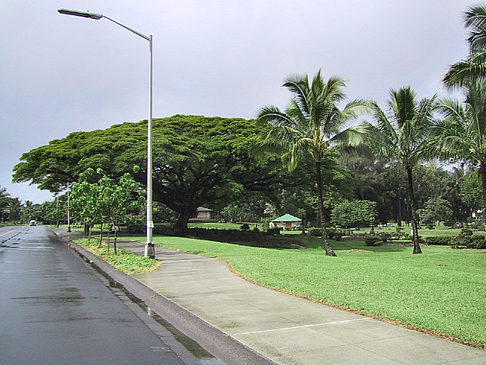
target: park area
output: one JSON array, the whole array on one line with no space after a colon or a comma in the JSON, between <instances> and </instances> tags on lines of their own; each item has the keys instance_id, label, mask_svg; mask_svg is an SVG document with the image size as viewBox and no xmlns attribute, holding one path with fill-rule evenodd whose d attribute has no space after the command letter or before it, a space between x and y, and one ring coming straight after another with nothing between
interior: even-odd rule
<instances>
[{"instance_id":1,"label":"park area","mask_svg":"<svg viewBox=\"0 0 486 365\"><path fill-rule=\"evenodd\" d=\"M127 114L118 124L70 133L23 153L13 169L12 182L29 183L53 194L52 200L39 204L13 197L0 185L0 225L39 224L84 227L81 244L123 272L133 274L168 267L154 258L152 242L161 247L225 260L236 274L259 285L424 332L486 349L486 3L468 8L462 18L469 33L468 54L450 66L454 58L446 57L432 69L446 71L439 82L452 93L443 97L440 90L425 96L422 83L433 75L421 75L418 85L389 83L381 71L359 94L347 87L347 79L335 74L336 69L316 69L313 74L290 75L277 83L265 77L256 89L252 80L235 83L226 92L206 93L210 100L224 100L225 108L211 107L211 116L181 114L186 111L204 113L196 108L169 109L178 114L153 119L151 106L148 120L135 121ZM244 84L253 85L253 89L263 91L233 117L214 115L227 115L228 95ZM145 246L144 257L117 248L117 240L133 240ZM284 108L272 104L267 92L279 90L279 84L286 89ZM415 73L413 69L397 73L407 77ZM377 83L381 92L369 87ZM313 68L321 61L312 60Z\"/></svg>"},{"instance_id":2,"label":"park area","mask_svg":"<svg viewBox=\"0 0 486 365\"><path fill-rule=\"evenodd\" d=\"M404 242L392 242L370 247L361 240L345 237L339 241L331 241L337 257L326 257L321 238L293 233L280 236L295 243L295 248L277 248L259 247L254 241L249 245L173 236L154 236L154 243L158 246L225 260L237 274L255 283L316 301L372 316L388 321L484 348L486 344L486 314L484 310L486 299L486 249L454 249L449 246L422 245L424 255L411 255L412 247ZM435 230L423 230L422 234L438 236L456 235L459 230L443 228ZM145 242L145 236L128 235L119 238Z\"/></svg>"}]
</instances>

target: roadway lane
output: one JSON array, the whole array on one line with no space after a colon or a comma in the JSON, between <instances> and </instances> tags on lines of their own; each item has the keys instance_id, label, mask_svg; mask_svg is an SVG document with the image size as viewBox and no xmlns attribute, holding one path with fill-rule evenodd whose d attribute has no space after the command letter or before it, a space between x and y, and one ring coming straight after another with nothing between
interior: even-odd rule
<instances>
[{"instance_id":1,"label":"roadway lane","mask_svg":"<svg viewBox=\"0 0 486 365\"><path fill-rule=\"evenodd\" d=\"M4 365L23 364L164 364L187 364L174 351L148 328L102 281L92 268L66 246L45 227L0 227L0 363Z\"/></svg>"}]
</instances>

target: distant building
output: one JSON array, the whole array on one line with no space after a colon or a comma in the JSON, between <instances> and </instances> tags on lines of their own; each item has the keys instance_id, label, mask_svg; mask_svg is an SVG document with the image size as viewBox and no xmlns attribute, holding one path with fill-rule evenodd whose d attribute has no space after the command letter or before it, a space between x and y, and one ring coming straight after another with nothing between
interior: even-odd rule
<instances>
[{"instance_id":1,"label":"distant building","mask_svg":"<svg viewBox=\"0 0 486 365\"><path fill-rule=\"evenodd\" d=\"M212 216L213 210L208 208L202 207L198 207L197 210L197 215L196 217L191 219L192 220L211 220L212 218Z\"/></svg>"},{"instance_id":2,"label":"distant building","mask_svg":"<svg viewBox=\"0 0 486 365\"><path fill-rule=\"evenodd\" d=\"M282 216L275 219L270 222L270 228L282 228L285 230L289 230L301 228L302 223L301 219L296 217L289 214L286 214Z\"/></svg>"}]
</instances>

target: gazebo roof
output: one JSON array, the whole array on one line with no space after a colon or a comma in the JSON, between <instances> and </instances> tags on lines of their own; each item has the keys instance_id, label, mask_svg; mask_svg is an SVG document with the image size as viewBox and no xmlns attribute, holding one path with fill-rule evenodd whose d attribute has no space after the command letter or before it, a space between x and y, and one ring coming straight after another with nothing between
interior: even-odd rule
<instances>
[{"instance_id":1,"label":"gazebo roof","mask_svg":"<svg viewBox=\"0 0 486 365\"><path fill-rule=\"evenodd\" d=\"M271 221L274 222L299 222L303 221L301 219L296 217L289 214L284 214L284 215L273 220Z\"/></svg>"}]
</instances>

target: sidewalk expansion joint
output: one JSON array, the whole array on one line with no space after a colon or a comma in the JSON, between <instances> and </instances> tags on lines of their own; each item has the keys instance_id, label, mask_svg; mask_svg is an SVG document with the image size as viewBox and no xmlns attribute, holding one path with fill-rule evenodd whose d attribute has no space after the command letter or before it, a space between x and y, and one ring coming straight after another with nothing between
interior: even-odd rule
<instances>
[{"instance_id":1,"label":"sidewalk expansion joint","mask_svg":"<svg viewBox=\"0 0 486 365\"><path fill-rule=\"evenodd\" d=\"M273 332L289 330L316 327L330 325L343 324L358 321L368 320L372 319L367 317L365 318L353 319L349 320L337 321L326 322L322 323L305 325L289 327L280 328L264 330L235 333L232 335L242 335L255 334Z\"/></svg>"},{"instance_id":2,"label":"sidewalk expansion joint","mask_svg":"<svg viewBox=\"0 0 486 365\"><path fill-rule=\"evenodd\" d=\"M203 258L199 259L190 259L184 260L186 259L176 260L172 260L168 259L164 262L165 264L187 262L201 262L214 260L213 258L209 258L205 259L206 258ZM163 259L163 258L164 257L160 258Z\"/></svg>"}]
</instances>

